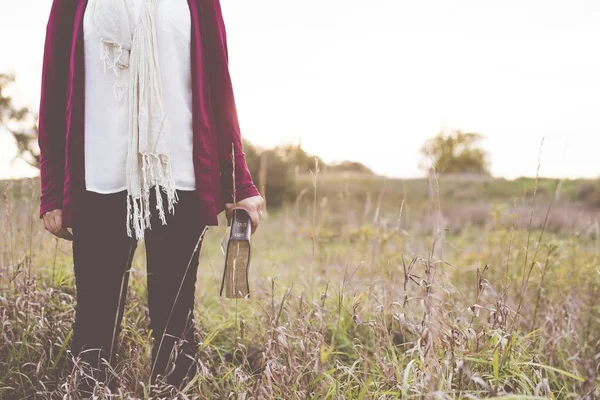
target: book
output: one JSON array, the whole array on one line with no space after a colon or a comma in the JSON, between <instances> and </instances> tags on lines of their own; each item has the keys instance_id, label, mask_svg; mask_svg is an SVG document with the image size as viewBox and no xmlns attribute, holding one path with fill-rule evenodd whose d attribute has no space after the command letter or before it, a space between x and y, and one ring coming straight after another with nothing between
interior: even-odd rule
<instances>
[{"instance_id":1,"label":"book","mask_svg":"<svg viewBox=\"0 0 600 400\"><path fill-rule=\"evenodd\" d=\"M228 298L245 298L249 296L249 284L248 273L251 257L251 244L252 222L248 213L242 209L234 209L225 252L225 262L223 275L220 292L220 296L224 295Z\"/></svg>"}]
</instances>

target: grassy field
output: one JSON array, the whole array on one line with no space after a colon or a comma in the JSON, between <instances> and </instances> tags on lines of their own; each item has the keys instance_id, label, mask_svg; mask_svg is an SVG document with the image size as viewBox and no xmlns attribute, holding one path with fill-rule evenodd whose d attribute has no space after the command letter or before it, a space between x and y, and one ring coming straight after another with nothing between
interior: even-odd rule
<instances>
[{"instance_id":1,"label":"grassy field","mask_svg":"<svg viewBox=\"0 0 600 400\"><path fill-rule=\"evenodd\" d=\"M224 226L208 229L200 259L196 314L201 343L198 361L201 373L182 391L169 398L232 399L451 399L503 398L522 399L595 399L600 397L599 226L599 214L578 201L593 182L522 179L511 181L466 177L401 181L367 176L318 175L297 180L298 199L279 210L271 210L254 238L250 299L231 301L217 296L224 262L219 247ZM80 373L66 370L64 359L69 343L75 303L70 244L44 233L37 217L37 181L3 184L0 247L0 398L69 398ZM143 245L135 257L121 339L123 361L114 372L121 382L119 393L110 395L99 386L98 398L149 398L150 350Z\"/></svg>"}]
</instances>

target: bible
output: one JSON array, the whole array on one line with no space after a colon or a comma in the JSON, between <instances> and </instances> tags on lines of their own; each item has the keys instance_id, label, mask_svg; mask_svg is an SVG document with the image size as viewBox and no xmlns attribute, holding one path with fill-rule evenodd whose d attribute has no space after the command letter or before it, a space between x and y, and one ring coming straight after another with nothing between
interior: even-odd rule
<instances>
[{"instance_id":1,"label":"bible","mask_svg":"<svg viewBox=\"0 0 600 400\"><path fill-rule=\"evenodd\" d=\"M248 272L251 256L251 244L252 222L247 212L242 209L234 209L232 216L229 237L227 241L226 249L224 249L225 257L225 262L223 275L220 292L220 296L224 295L228 298L245 298L249 296L249 289Z\"/></svg>"}]
</instances>

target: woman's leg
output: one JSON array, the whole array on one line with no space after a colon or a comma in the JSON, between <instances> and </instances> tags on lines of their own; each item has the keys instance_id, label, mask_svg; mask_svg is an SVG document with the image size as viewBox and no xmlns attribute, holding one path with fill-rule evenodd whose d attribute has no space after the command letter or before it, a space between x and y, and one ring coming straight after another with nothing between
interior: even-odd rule
<instances>
[{"instance_id":1,"label":"woman's leg","mask_svg":"<svg viewBox=\"0 0 600 400\"><path fill-rule=\"evenodd\" d=\"M128 236L126 230L126 193L102 194L86 192L85 196L83 218L73 229L73 257L77 295L76 314L73 326L73 338L71 349L73 356L78 356L95 370L95 379L102 381L106 378L102 358L114 364L114 353L126 299L129 271L137 242Z\"/></svg>"},{"instance_id":2,"label":"woman's leg","mask_svg":"<svg viewBox=\"0 0 600 400\"><path fill-rule=\"evenodd\" d=\"M178 191L179 201L176 205L174 215L167 214L167 225L163 225L155 212L152 218L152 229L146 231L145 241L147 257L148 300L150 319L150 326L154 340L152 356L152 382L156 382L157 375L166 376L166 382L178 387L186 376L192 377L195 373L195 360L197 349L193 315L195 295L195 288L200 246L194 251L204 228L200 223L200 215L195 191ZM155 209L155 192L153 188L151 199L151 210ZM166 206L166 198L163 192L163 201Z\"/></svg>"}]
</instances>

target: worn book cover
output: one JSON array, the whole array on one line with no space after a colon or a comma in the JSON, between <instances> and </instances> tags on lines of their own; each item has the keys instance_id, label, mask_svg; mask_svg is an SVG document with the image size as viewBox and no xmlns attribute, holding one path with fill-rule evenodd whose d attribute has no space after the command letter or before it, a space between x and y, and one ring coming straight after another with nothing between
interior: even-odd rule
<instances>
[{"instance_id":1,"label":"worn book cover","mask_svg":"<svg viewBox=\"0 0 600 400\"><path fill-rule=\"evenodd\" d=\"M244 298L249 296L249 285L248 274L251 257L251 241L252 223L250 217L246 211L241 209L234 209L230 227L227 231L228 235L224 237L221 247L225 255L225 261L224 270L220 292L220 296L224 296L228 298Z\"/></svg>"}]
</instances>

